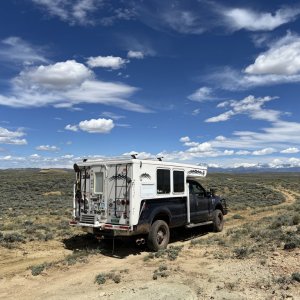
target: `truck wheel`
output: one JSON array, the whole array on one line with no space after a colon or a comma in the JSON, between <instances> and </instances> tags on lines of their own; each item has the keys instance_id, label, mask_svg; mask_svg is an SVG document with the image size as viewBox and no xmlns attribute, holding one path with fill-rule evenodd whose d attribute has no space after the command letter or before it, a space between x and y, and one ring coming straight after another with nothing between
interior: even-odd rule
<instances>
[{"instance_id":1,"label":"truck wheel","mask_svg":"<svg viewBox=\"0 0 300 300\"><path fill-rule=\"evenodd\" d=\"M147 244L150 250L159 251L157 250L165 249L167 246L169 242L170 236L170 231L168 225L165 221L161 220L156 220L151 226L150 231L148 235L148 239Z\"/></svg>"},{"instance_id":2,"label":"truck wheel","mask_svg":"<svg viewBox=\"0 0 300 300\"><path fill-rule=\"evenodd\" d=\"M213 220L213 231L216 232L221 232L223 230L224 222L224 217L222 211L218 209L216 209L214 213Z\"/></svg>"}]
</instances>

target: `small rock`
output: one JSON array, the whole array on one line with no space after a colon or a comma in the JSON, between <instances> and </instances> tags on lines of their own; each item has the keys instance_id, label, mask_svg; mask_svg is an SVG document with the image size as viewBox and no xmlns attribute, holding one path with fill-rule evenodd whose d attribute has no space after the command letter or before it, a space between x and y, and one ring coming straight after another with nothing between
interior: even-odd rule
<instances>
[{"instance_id":1,"label":"small rock","mask_svg":"<svg viewBox=\"0 0 300 300\"><path fill-rule=\"evenodd\" d=\"M102 297L106 296L106 292L102 292L98 295L101 297Z\"/></svg>"},{"instance_id":2,"label":"small rock","mask_svg":"<svg viewBox=\"0 0 300 300\"><path fill-rule=\"evenodd\" d=\"M277 252L273 252L273 256L279 256L281 254Z\"/></svg>"},{"instance_id":3,"label":"small rock","mask_svg":"<svg viewBox=\"0 0 300 300\"><path fill-rule=\"evenodd\" d=\"M265 286L261 285L263 286L260 286L261 289L265 289Z\"/></svg>"}]
</instances>

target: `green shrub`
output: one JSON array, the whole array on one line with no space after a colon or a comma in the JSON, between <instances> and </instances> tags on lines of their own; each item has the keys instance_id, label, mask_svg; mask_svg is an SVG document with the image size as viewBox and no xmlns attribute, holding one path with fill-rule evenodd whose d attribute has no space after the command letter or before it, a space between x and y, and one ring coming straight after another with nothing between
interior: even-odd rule
<instances>
[{"instance_id":1,"label":"green shrub","mask_svg":"<svg viewBox=\"0 0 300 300\"><path fill-rule=\"evenodd\" d=\"M48 265L49 264L44 263L43 264L33 265L35 266L30 266L31 272L33 276L37 276L37 275L41 274Z\"/></svg>"},{"instance_id":2,"label":"green shrub","mask_svg":"<svg viewBox=\"0 0 300 300\"><path fill-rule=\"evenodd\" d=\"M161 272L167 270L167 265L163 264L159 266L159 271Z\"/></svg>"},{"instance_id":3,"label":"green shrub","mask_svg":"<svg viewBox=\"0 0 300 300\"><path fill-rule=\"evenodd\" d=\"M24 236L19 233L15 232L7 234L5 234L2 239L4 240L3 241L7 243L24 242L25 239Z\"/></svg>"},{"instance_id":4,"label":"green shrub","mask_svg":"<svg viewBox=\"0 0 300 300\"><path fill-rule=\"evenodd\" d=\"M233 251L236 258L240 259L244 259L248 257L251 252L251 249L245 246L243 247L239 247L234 249Z\"/></svg>"},{"instance_id":5,"label":"green shrub","mask_svg":"<svg viewBox=\"0 0 300 300\"><path fill-rule=\"evenodd\" d=\"M105 283L107 279L109 279L118 284L119 283L121 282L121 276L120 274L116 274L115 271L112 271L108 273L101 273L97 275L95 279L95 283L102 284L104 284Z\"/></svg>"},{"instance_id":6,"label":"green shrub","mask_svg":"<svg viewBox=\"0 0 300 300\"><path fill-rule=\"evenodd\" d=\"M168 269L166 265L160 265L159 268L154 271L153 276L152 275L153 280L157 280L159 276L160 277L165 278L169 276L170 274L170 272L166 269Z\"/></svg>"},{"instance_id":7,"label":"green shrub","mask_svg":"<svg viewBox=\"0 0 300 300\"><path fill-rule=\"evenodd\" d=\"M292 274L292 279L298 282L300 282L300 273L298 272Z\"/></svg>"},{"instance_id":8,"label":"green shrub","mask_svg":"<svg viewBox=\"0 0 300 300\"><path fill-rule=\"evenodd\" d=\"M115 283L120 283L121 281L121 276L119 274L115 274L112 279Z\"/></svg>"},{"instance_id":9,"label":"green shrub","mask_svg":"<svg viewBox=\"0 0 300 300\"><path fill-rule=\"evenodd\" d=\"M106 275L105 273L102 273L98 274L95 278L95 283L100 284L98 285L103 284L106 282Z\"/></svg>"},{"instance_id":10,"label":"green shrub","mask_svg":"<svg viewBox=\"0 0 300 300\"><path fill-rule=\"evenodd\" d=\"M244 217L239 214L236 214L231 217L234 219L244 219Z\"/></svg>"},{"instance_id":11,"label":"green shrub","mask_svg":"<svg viewBox=\"0 0 300 300\"><path fill-rule=\"evenodd\" d=\"M148 261L149 259L160 258L167 258L170 260L176 260L176 259L178 256L183 247L184 246L170 246L169 248L160 250L154 253L149 253L148 256L144 257L143 261Z\"/></svg>"},{"instance_id":12,"label":"green shrub","mask_svg":"<svg viewBox=\"0 0 300 300\"><path fill-rule=\"evenodd\" d=\"M300 222L300 215L299 214L295 214L297 215L294 215L292 221L293 225L298 225Z\"/></svg>"}]
</instances>

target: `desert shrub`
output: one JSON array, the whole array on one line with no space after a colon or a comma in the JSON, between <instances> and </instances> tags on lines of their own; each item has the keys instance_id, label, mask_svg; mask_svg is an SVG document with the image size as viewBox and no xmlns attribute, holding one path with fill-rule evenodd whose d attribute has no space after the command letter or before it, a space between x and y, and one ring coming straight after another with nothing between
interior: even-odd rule
<instances>
[{"instance_id":1,"label":"desert shrub","mask_svg":"<svg viewBox=\"0 0 300 300\"><path fill-rule=\"evenodd\" d=\"M100 284L98 285L103 284L106 282L106 275L105 273L102 273L98 274L95 278L95 283Z\"/></svg>"},{"instance_id":2,"label":"desert shrub","mask_svg":"<svg viewBox=\"0 0 300 300\"><path fill-rule=\"evenodd\" d=\"M169 248L160 250L154 253L149 253L148 256L144 257L144 261L148 261L149 259L160 258L166 258L170 260L176 260L176 259L178 256L183 247L184 246L170 246Z\"/></svg>"},{"instance_id":3,"label":"desert shrub","mask_svg":"<svg viewBox=\"0 0 300 300\"><path fill-rule=\"evenodd\" d=\"M124 269L119 271L121 272L119 273L124 273L128 274L129 273L129 269Z\"/></svg>"},{"instance_id":4,"label":"desert shrub","mask_svg":"<svg viewBox=\"0 0 300 300\"><path fill-rule=\"evenodd\" d=\"M234 219L244 219L244 217L239 214L235 214L231 217Z\"/></svg>"},{"instance_id":5,"label":"desert shrub","mask_svg":"<svg viewBox=\"0 0 300 300\"><path fill-rule=\"evenodd\" d=\"M279 276L281 277L274 278L274 282L281 285L286 285L287 283L287 285L291 283L292 278L288 276Z\"/></svg>"},{"instance_id":6,"label":"desert shrub","mask_svg":"<svg viewBox=\"0 0 300 300\"><path fill-rule=\"evenodd\" d=\"M292 242L288 242L284 244L284 250L288 250L295 249L297 247L296 244L297 243Z\"/></svg>"},{"instance_id":7,"label":"desert shrub","mask_svg":"<svg viewBox=\"0 0 300 300\"><path fill-rule=\"evenodd\" d=\"M40 264L28 267L32 270L31 271L32 275L35 276L39 275L40 274L48 267L49 267L49 264L45 263L41 264Z\"/></svg>"},{"instance_id":8,"label":"desert shrub","mask_svg":"<svg viewBox=\"0 0 300 300\"><path fill-rule=\"evenodd\" d=\"M298 272L292 274L292 279L295 281L300 282L300 273Z\"/></svg>"},{"instance_id":9,"label":"desert shrub","mask_svg":"<svg viewBox=\"0 0 300 300\"><path fill-rule=\"evenodd\" d=\"M252 251L249 247L245 246L241 247L239 247L234 249L233 251L235 256L235 258L242 259L244 259L248 257L252 252Z\"/></svg>"},{"instance_id":10,"label":"desert shrub","mask_svg":"<svg viewBox=\"0 0 300 300\"><path fill-rule=\"evenodd\" d=\"M160 265L159 268L154 271L153 276L152 275L153 280L157 280L159 278L157 277L161 277L165 278L169 276L170 274L166 265Z\"/></svg>"},{"instance_id":11,"label":"desert shrub","mask_svg":"<svg viewBox=\"0 0 300 300\"><path fill-rule=\"evenodd\" d=\"M121 275L117 273L114 272L116 271L112 271L108 273L101 273L97 275L95 279L95 283L102 284L103 284L109 279L116 283L120 283L121 281Z\"/></svg>"},{"instance_id":12,"label":"desert shrub","mask_svg":"<svg viewBox=\"0 0 300 300\"><path fill-rule=\"evenodd\" d=\"M163 264L159 266L159 270L160 272L163 271L167 270L167 265Z\"/></svg>"},{"instance_id":13,"label":"desert shrub","mask_svg":"<svg viewBox=\"0 0 300 300\"><path fill-rule=\"evenodd\" d=\"M33 221L29 220L25 220L23 224L25 227L28 226L29 226L33 225Z\"/></svg>"},{"instance_id":14,"label":"desert shrub","mask_svg":"<svg viewBox=\"0 0 300 300\"><path fill-rule=\"evenodd\" d=\"M299 214L295 214L293 217L292 222L293 225L298 225L300 222L300 215Z\"/></svg>"},{"instance_id":15,"label":"desert shrub","mask_svg":"<svg viewBox=\"0 0 300 300\"><path fill-rule=\"evenodd\" d=\"M272 229L276 229L281 227L282 226L288 226L292 225L292 221L291 217L286 215L283 215L278 217L277 216L276 220L275 220L270 224L269 228Z\"/></svg>"},{"instance_id":16,"label":"desert shrub","mask_svg":"<svg viewBox=\"0 0 300 300\"><path fill-rule=\"evenodd\" d=\"M25 233L31 235L36 233L37 227L35 225L31 224L32 225L27 226L25 230Z\"/></svg>"},{"instance_id":17,"label":"desert shrub","mask_svg":"<svg viewBox=\"0 0 300 300\"><path fill-rule=\"evenodd\" d=\"M121 281L121 276L119 274L115 274L112 279L115 283L120 283Z\"/></svg>"},{"instance_id":18,"label":"desert shrub","mask_svg":"<svg viewBox=\"0 0 300 300\"><path fill-rule=\"evenodd\" d=\"M25 239L23 235L19 233L16 232L12 232L14 233L5 234L2 239L4 242L9 243L24 242Z\"/></svg>"},{"instance_id":19,"label":"desert shrub","mask_svg":"<svg viewBox=\"0 0 300 300\"><path fill-rule=\"evenodd\" d=\"M54 238L53 234L51 233L47 233L45 236L44 240L46 241L51 240Z\"/></svg>"},{"instance_id":20,"label":"desert shrub","mask_svg":"<svg viewBox=\"0 0 300 300\"><path fill-rule=\"evenodd\" d=\"M67 265L73 265L77 263L78 262L87 262L87 256L92 253L86 250L81 250L83 251L75 251L71 254L66 256L64 260Z\"/></svg>"}]
</instances>

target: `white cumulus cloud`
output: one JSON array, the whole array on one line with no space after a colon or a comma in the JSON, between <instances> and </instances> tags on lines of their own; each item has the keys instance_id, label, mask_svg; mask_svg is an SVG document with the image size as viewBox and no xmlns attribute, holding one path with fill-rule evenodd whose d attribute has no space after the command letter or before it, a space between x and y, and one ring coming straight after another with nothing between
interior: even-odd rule
<instances>
[{"instance_id":1,"label":"white cumulus cloud","mask_svg":"<svg viewBox=\"0 0 300 300\"><path fill-rule=\"evenodd\" d=\"M56 146L52 145L53 146L49 145L41 145L39 146L38 147L37 145L36 150L41 151L51 151L56 152L60 150L61 149Z\"/></svg>"},{"instance_id":2,"label":"white cumulus cloud","mask_svg":"<svg viewBox=\"0 0 300 300\"><path fill-rule=\"evenodd\" d=\"M281 151L280 152L280 153L289 154L299 153L300 151L297 147L290 147L285 149Z\"/></svg>"},{"instance_id":3,"label":"white cumulus cloud","mask_svg":"<svg viewBox=\"0 0 300 300\"><path fill-rule=\"evenodd\" d=\"M187 136L183 136L185 137L181 137L179 141L185 143L185 142L189 142L190 140L191 139Z\"/></svg>"},{"instance_id":4,"label":"white cumulus cloud","mask_svg":"<svg viewBox=\"0 0 300 300\"><path fill-rule=\"evenodd\" d=\"M259 12L244 8L232 8L230 9L226 9L221 12L223 14L232 30L238 30L245 29L251 31L270 31L282 25L290 22L295 20L298 16L300 12L299 8L283 8L278 10L274 13L268 12Z\"/></svg>"},{"instance_id":5,"label":"white cumulus cloud","mask_svg":"<svg viewBox=\"0 0 300 300\"><path fill-rule=\"evenodd\" d=\"M215 139L215 140L220 141L225 141L226 139L227 138L221 135L219 137L218 135Z\"/></svg>"},{"instance_id":6,"label":"white cumulus cloud","mask_svg":"<svg viewBox=\"0 0 300 300\"><path fill-rule=\"evenodd\" d=\"M247 150L240 150L235 152L237 153L235 154L240 155L247 155L251 154L251 152Z\"/></svg>"},{"instance_id":7,"label":"white cumulus cloud","mask_svg":"<svg viewBox=\"0 0 300 300\"><path fill-rule=\"evenodd\" d=\"M217 98L213 96L213 89L208 87L202 87L198 89L197 89L194 93L188 96L188 99L193 100L191 101L204 102L204 101L213 100Z\"/></svg>"},{"instance_id":8,"label":"white cumulus cloud","mask_svg":"<svg viewBox=\"0 0 300 300\"><path fill-rule=\"evenodd\" d=\"M78 127L83 131L85 131L91 133L109 133L114 127L115 126L113 120L109 119L106 119L101 118L97 119L94 119L82 121L78 124Z\"/></svg>"},{"instance_id":9,"label":"white cumulus cloud","mask_svg":"<svg viewBox=\"0 0 300 300\"><path fill-rule=\"evenodd\" d=\"M120 57L110 56L98 56L96 57L89 57L87 61L88 66L92 68L100 67L105 68L116 70L124 67L128 62L127 60Z\"/></svg>"},{"instance_id":10,"label":"white cumulus cloud","mask_svg":"<svg viewBox=\"0 0 300 300\"><path fill-rule=\"evenodd\" d=\"M77 132L78 130L78 126L77 125L73 125L69 124L65 126L65 129L71 131Z\"/></svg>"},{"instance_id":11,"label":"white cumulus cloud","mask_svg":"<svg viewBox=\"0 0 300 300\"><path fill-rule=\"evenodd\" d=\"M143 59L144 57L144 53L140 51L134 51L130 50L129 52L128 50L127 56L128 58Z\"/></svg>"},{"instance_id":12,"label":"white cumulus cloud","mask_svg":"<svg viewBox=\"0 0 300 300\"><path fill-rule=\"evenodd\" d=\"M189 152L193 152L191 153L196 152L194 153L201 152L207 152L212 151L212 147L210 143L206 142L199 144L198 145L187 150Z\"/></svg>"},{"instance_id":13,"label":"white cumulus cloud","mask_svg":"<svg viewBox=\"0 0 300 300\"><path fill-rule=\"evenodd\" d=\"M22 145L26 145L27 143L26 139L22 139L21 137L22 137L26 134L21 130L19 129L15 131L12 131L2 127L0 127L0 144L5 144Z\"/></svg>"},{"instance_id":14,"label":"white cumulus cloud","mask_svg":"<svg viewBox=\"0 0 300 300\"><path fill-rule=\"evenodd\" d=\"M253 155L266 155L271 154L277 151L273 148L263 148L265 149L257 150L252 152Z\"/></svg>"},{"instance_id":15,"label":"white cumulus cloud","mask_svg":"<svg viewBox=\"0 0 300 300\"><path fill-rule=\"evenodd\" d=\"M253 119L257 119L261 120L274 121L278 120L281 112L273 110L262 108L265 103L278 98L269 96L256 98L252 95L250 95L239 101L237 100L232 100L223 102L217 105L218 108L223 108L227 107L231 108L231 109L223 113L213 117L206 119L205 122L216 122L225 121L229 120L232 116L240 114L245 114L249 115Z\"/></svg>"},{"instance_id":16,"label":"white cumulus cloud","mask_svg":"<svg viewBox=\"0 0 300 300\"><path fill-rule=\"evenodd\" d=\"M38 107L53 106L59 108L65 108L80 109L76 105L83 103L87 103L109 105L128 110L142 112L150 112L150 110L141 105L132 102L126 99L132 96L138 89L129 85L117 82L107 82L95 79L95 74L84 65L73 60L66 60L68 61L26 69L10 81L10 89L4 94L0 94L0 105L15 107Z\"/></svg>"},{"instance_id":17,"label":"white cumulus cloud","mask_svg":"<svg viewBox=\"0 0 300 300\"><path fill-rule=\"evenodd\" d=\"M272 45L268 51L262 53L256 58L254 63L245 68L245 72L248 74L268 74L288 76L293 75L299 74L300 70L300 38L297 36L289 33L285 36Z\"/></svg>"},{"instance_id":18,"label":"white cumulus cloud","mask_svg":"<svg viewBox=\"0 0 300 300\"><path fill-rule=\"evenodd\" d=\"M86 120L82 121L78 124L73 125L69 124L65 126L65 129L68 130L76 132L80 130L83 131L91 133L109 133L115 126L115 125L112 119L108 119L100 118L98 119L94 119Z\"/></svg>"},{"instance_id":19,"label":"white cumulus cloud","mask_svg":"<svg viewBox=\"0 0 300 300\"><path fill-rule=\"evenodd\" d=\"M205 120L205 122L211 123L225 121L229 120L234 114L235 116L235 113L231 110L230 110L226 112L214 117L211 117Z\"/></svg>"},{"instance_id":20,"label":"white cumulus cloud","mask_svg":"<svg viewBox=\"0 0 300 300\"><path fill-rule=\"evenodd\" d=\"M29 88L34 88L35 85L41 86L47 88L51 88L55 89L66 88L71 86L75 86L82 83L86 80L92 77L93 72L84 65L73 60L68 60L64 62L60 62L50 65L43 65L21 72L19 76L14 81L19 85L25 85L29 84Z\"/></svg>"}]
</instances>

